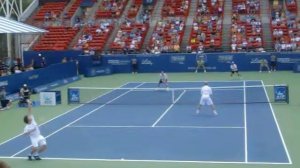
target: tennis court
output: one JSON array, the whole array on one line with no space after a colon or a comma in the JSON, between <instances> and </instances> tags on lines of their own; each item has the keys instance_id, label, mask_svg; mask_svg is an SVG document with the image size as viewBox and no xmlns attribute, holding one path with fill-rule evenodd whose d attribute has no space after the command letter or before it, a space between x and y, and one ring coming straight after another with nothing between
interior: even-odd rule
<instances>
[{"instance_id":1,"label":"tennis court","mask_svg":"<svg viewBox=\"0 0 300 168\"><path fill-rule=\"evenodd\" d=\"M219 116L211 116L209 107L204 107L202 114L196 115L195 111L200 95L199 91L193 89L203 85L203 82L170 82L170 89L151 90L156 87L157 83L141 82L127 83L119 89L111 90L49 121L41 126L41 131L48 141L49 149L45 154L48 159L101 160L151 161L156 162L197 162L204 163L287 164L291 164L291 160L270 102L270 98L262 81L218 81L209 83L213 88L214 96L213 97ZM27 157L30 143L28 137L18 136L0 144L0 157ZM175 92L173 88L179 88Z\"/></svg>"}]
</instances>

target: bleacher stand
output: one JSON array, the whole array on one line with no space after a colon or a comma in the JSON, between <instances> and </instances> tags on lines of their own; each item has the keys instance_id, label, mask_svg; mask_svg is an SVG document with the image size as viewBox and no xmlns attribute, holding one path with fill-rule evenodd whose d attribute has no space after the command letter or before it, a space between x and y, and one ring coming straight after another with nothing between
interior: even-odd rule
<instances>
[{"instance_id":1,"label":"bleacher stand","mask_svg":"<svg viewBox=\"0 0 300 168\"><path fill-rule=\"evenodd\" d=\"M204 1L200 1L198 2L197 11L197 16L198 17L194 18L192 31L190 37L188 49L191 52L202 52L205 50L216 50L221 48L222 42L222 35L223 13L223 1L217 0L209 0L205 2Z\"/></svg>"},{"instance_id":2,"label":"bleacher stand","mask_svg":"<svg viewBox=\"0 0 300 168\"><path fill-rule=\"evenodd\" d=\"M263 44L263 39L262 24L260 16L260 1L258 0L233 0L233 9L232 22L231 33L232 37L231 42L231 51L234 52L238 52L253 51L262 52L264 51Z\"/></svg>"}]
</instances>

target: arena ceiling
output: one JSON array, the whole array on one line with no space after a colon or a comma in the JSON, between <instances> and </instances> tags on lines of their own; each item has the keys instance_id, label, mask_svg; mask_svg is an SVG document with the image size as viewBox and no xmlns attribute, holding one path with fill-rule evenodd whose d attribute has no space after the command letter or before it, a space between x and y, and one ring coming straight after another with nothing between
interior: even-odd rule
<instances>
[{"instance_id":1,"label":"arena ceiling","mask_svg":"<svg viewBox=\"0 0 300 168\"><path fill-rule=\"evenodd\" d=\"M43 29L42 29L20 22L8 19L5 18L0 16L0 34L14 33L15 34L24 34L28 33L31 34L40 33L44 33L48 31Z\"/></svg>"}]
</instances>

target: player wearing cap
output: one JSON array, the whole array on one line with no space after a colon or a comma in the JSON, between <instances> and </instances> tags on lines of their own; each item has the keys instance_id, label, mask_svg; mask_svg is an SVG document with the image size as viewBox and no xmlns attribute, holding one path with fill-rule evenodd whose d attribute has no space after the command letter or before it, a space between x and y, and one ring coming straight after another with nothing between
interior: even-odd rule
<instances>
[{"instance_id":1,"label":"player wearing cap","mask_svg":"<svg viewBox=\"0 0 300 168\"><path fill-rule=\"evenodd\" d=\"M30 103L31 101L30 102L30 97L31 93L29 88L28 88L27 84L24 84L22 88L20 89L20 93L21 101L24 103Z\"/></svg>"},{"instance_id":2,"label":"player wearing cap","mask_svg":"<svg viewBox=\"0 0 300 168\"><path fill-rule=\"evenodd\" d=\"M239 76L240 76L237 65L232 61L230 66L231 72L230 76L232 77L235 73Z\"/></svg>"},{"instance_id":3,"label":"player wearing cap","mask_svg":"<svg viewBox=\"0 0 300 168\"><path fill-rule=\"evenodd\" d=\"M28 114L24 116L24 122L26 125L24 129L24 135L25 135L29 136L32 144L30 153L28 156L28 160L30 160L30 161L34 159L37 160L41 160L41 157L40 159L39 154L46 150L47 147L46 140L41 134L39 128L39 127L36 122L32 113L31 106L30 102L29 104L28 102Z\"/></svg>"},{"instance_id":4,"label":"player wearing cap","mask_svg":"<svg viewBox=\"0 0 300 168\"><path fill-rule=\"evenodd\" d=\"M218 115L217 111L216 111L215 107L211 98L212 92L212 90L210 86L208 86L208 82L204 82L204 86L201 89L201 97L199 105L196 112L198 115L200 112L200 110L203 105L206 105L211 106L212 110L214 115Z\"/></svg>"}]
</instances>

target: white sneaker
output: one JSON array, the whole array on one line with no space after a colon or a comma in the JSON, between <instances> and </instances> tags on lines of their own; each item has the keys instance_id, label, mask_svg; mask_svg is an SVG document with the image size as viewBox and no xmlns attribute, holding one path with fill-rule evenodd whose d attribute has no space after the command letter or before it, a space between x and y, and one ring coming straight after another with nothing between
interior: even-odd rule
<instances>
[{"instance_id":1,"label":"white sneaker","mask_svg":"<svg viewBox=\"0 0 300 168\"><path fill-rule=\"evenodd\" d=\"M199 114L200 112L200 110L198 108L196 111L196 114Z\"/></svg>"},{"instance_id":2,"label":"white sneaker","mask_svg":"<svg viewBox=\"0 0 300 168\"><path fill-rule=\"evenodd\" d=\"M213 111L213 113L216 117L218 114L216 111Z\"/></svg>"}]
</instances>

